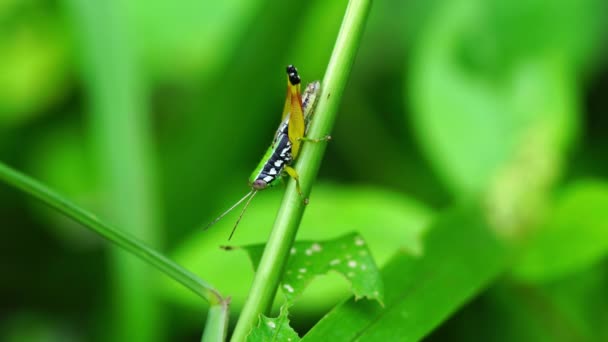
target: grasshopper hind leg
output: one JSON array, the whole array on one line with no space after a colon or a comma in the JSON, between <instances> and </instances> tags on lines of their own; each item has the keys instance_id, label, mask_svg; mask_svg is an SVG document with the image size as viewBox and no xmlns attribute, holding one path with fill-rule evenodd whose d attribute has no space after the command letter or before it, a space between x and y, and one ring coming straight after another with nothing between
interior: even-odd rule
<instances>
[{"instance_id":1,"label":"grasshopper hind leg","mask_svg":"<svg viewBox=\"0 0 608 342\"><path fill-rule=\"evenodd\" d=\"M299 179L299 176L297 172L293 167L289 166L285 166L284 170L296 183L296 189L304 204L306 205L309 203L309 199L306 197L304 197L301 187Z\"/></svg>"}]
</instances>

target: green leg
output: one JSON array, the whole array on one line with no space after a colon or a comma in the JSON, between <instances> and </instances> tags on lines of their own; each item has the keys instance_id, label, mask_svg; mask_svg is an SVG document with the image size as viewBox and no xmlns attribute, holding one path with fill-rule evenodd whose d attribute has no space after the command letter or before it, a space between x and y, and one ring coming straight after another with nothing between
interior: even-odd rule
<instances>
[{"instance_id":1,"label":"green leg","mask_svg":"<svg viewBox=\"0 0 608 342\"><path fill-rule=\"evenodd\" d=\"M318 139L303 137L298 138L298 140L302 141L315 143L331 141L330 140L333 138L329 135L326 136Z\"/></svg>"},{"instance_id":2,"label":"green leg","mask_svg":"<svg viewBox=\"0 0 608 342\"><path fill-rule=\"evenodd\" d=\"M305 198L301 190L301 188L299 180L299 176L296 170L290 166L285 166L284 170L296 183L296 188L298 193L302 199L304 203L304 204L308 204L309 202L308 198Z\"/></svg>"}]
</instances>

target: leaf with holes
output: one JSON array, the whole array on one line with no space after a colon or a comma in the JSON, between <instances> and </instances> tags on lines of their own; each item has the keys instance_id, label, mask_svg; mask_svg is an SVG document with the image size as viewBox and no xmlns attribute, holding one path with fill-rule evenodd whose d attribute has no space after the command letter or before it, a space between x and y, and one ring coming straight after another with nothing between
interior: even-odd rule
<instances>
[{"instance_id":1,"label":"leaf with holes","mask_svg":"<svg viewBox=\"0 0 608 342\"><path fill-rule=\"evenodd\" d=\"M377 300L379 303L383 303L383 283L376 265L364 240L359 234L352 233L341 237L323 242L315 241L300 241L295 243L290 251L290 255L280 287L285 295L287 302L291 304L297 296L301 294L314 277L333 271L340 273L351 282L352 291L356 299L364 297ZM251 245L245 247L256 269L260 261L265 245Z\"/></svg>"},{"instance_id":2,"label":"leaf with holes","mask_svg":"<svg viewBox=\"0 0 608 342\"><path fill-rule=\"evenodd\" d=\"M383 267L382 273L385 284L385 307L381 308L368 301L359 301L349 300L340 304L327 314L303 337L303 341L420 341L473 298L479 295L506 270L510 259L510 247L504 241L499 239L483 217L483 209L476 205L467 205L452 208L439 215L431 225L425 238L423 255L417 257L398 252L393 259Z\"/></svg>"},{"instance_id":3,"label":"leaf with holes","mask_svg":"<svg viewBox=\"0 0 608 342\"><path fill-rule=\"evenodd\" d=\"M279 317L275 318L269 318L261 314L258 324L250 333L247 338L247 342L264 341L276 341L295 342L300 341L300 338L294 330L289 326L288 311L287 306L285 305L281 307Z\"/></svg>"}]
</instances>

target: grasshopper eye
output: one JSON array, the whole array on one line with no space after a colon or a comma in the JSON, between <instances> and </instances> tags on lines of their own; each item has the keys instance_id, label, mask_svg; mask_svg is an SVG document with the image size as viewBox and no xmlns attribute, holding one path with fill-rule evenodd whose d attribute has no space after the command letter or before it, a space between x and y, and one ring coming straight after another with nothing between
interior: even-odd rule
<instances>
[{"instance_id":1,"label":"grasshopper eye","mask_svg":"<svg viewBox=\"0 0 608 342\"><path fill-rule=\"evenodd\" d=\"M262 190L266 188L268 184L263 180L259 179L255 181L254 181L252 185L252 187L256 190Z\"/></svg>"}]
</instances>

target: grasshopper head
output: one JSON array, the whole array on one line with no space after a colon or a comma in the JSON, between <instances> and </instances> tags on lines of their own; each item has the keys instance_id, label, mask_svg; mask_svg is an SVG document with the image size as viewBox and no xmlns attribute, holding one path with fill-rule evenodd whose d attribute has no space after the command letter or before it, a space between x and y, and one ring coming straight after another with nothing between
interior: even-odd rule
<instances>
[{"instance_id":1,"label":"grasshopper head","mask_svg":"<svg viewBox=\"0 0 608 342\"><path fill-rule=\"evenodd\" d=\"M253 189L257 190L261 190L265 189L268 185L268 183L263 180L259 179L255 180L251 185Z\"/></svg>"}]
</instances>

